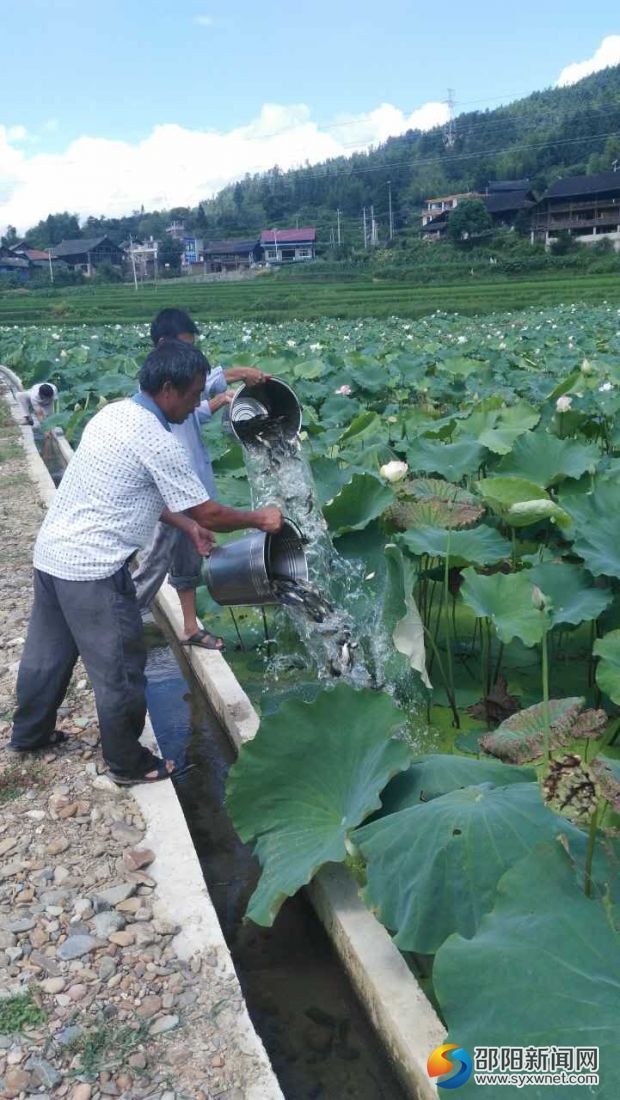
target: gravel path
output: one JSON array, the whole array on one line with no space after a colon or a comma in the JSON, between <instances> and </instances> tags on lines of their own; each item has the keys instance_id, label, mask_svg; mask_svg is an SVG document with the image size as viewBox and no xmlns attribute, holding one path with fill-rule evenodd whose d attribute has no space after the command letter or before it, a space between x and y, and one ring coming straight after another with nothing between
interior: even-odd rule
<instances>
[{"instance_id":1,"label":"gravel path","mask_svg":"<svg viewBox=\"0 0 620 1100\"><path fill-rule=\"evenodd\" d=\"M215 955L195 955L189 962L178 959L173 946L174 924L157 916L157 889L148 869L155 856L143 847L144 823L130 792L117 790L103 774L93 696L82 668L77 668L58 724L71 738L59 751L18 758L5 747L14 703L14 685L31 603L31 548L44 511L28 475L18 430L0 399L0 529L3 535L0 568L0 1097L66 1097L73 1100L119 1097L125 1100L261 1100L253 1083L252 1052L243 1050L235 1035L235 1018L244 1008L235 978L222 972Z\"/></svg>"}]
</instances>

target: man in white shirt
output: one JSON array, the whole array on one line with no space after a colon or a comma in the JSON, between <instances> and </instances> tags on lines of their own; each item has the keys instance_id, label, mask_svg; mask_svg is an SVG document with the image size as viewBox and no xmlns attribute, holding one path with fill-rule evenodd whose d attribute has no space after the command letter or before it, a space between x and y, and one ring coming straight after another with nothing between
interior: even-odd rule
<instances>
[{"instance_id":1,"label":"man in white shirt","mask_svg":"<svg viewBox=\"0 0 620 1100\"><path fill-rule=\"evenodd\" d=\"M175 769L171 761L163 763L139 743L146 711L144 669L146 658L141 619L127 562L148 541L159 518L184 530L204 555L211 546L210 530L229 531L250 527L269 532L280 530L282 515L276 507L242 512L212 501L190 464L185 450L172 436L169 424L182 422L199 404L207 370L206 358L194 346L169 340L150 353L139 375L141 394L107 405L89 422L41 528L34 549L34 603L19 671L11 747L20 752L45 748L65 739L54 727L77 657L81 656L94 689L104 758L114 780L122 784L165 780Z\"/></svg>"},{"instance_id":2,"label":"man in white shirt","mask_svg":"<svg viewBox=\"0 0 620 1100\"><path fill-rule=\"evenodd\" d=\"M17 400L24 417L25 423L33 424L33 415L40 422L53 412L55 401L58 395L57 387L48 381L33 386L29 390L17 392Z\"/></svg>"}]
</instances>

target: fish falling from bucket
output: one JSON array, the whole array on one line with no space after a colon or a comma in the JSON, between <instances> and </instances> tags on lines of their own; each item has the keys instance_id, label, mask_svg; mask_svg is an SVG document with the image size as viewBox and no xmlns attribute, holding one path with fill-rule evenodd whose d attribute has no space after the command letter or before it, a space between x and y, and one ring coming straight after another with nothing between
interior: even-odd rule
<instances>
[{"instance_id":1,"label":"fish falling from bucket","mask_svg":"<svg viewBox=\"0 0 620 1100\"><path fill-rule=\"evenodd\" d=\"M270 460L275 466L279 465L284 458L294 456L298 449L297 438L291 439L287 438L285 431L286 418L282 416L272 416L265 414L259 414L251 418L235 421L235 428L237 436L246 447L264 448L268 451Z\"/></svg>"},{"instance_id":2,"label":"fish falling from bucket","mask_svg":"<svg viewBox=\"0 0 620 1100\"><path fill-rule=\"evenodd\" d=\"M332 619L335 614L335 608L311 586L306 582L283 577L277 577L271 580L272 591L277 602L285 606L301 611L317 624L324 624L326 619ZM334 640L336 652L330 663L330 673L338 678L351 669L354 663L354 652L358 645L352 638L349 630L345 628L338 622L335 629L337 636Z\"/></svg>"}]
</instances>

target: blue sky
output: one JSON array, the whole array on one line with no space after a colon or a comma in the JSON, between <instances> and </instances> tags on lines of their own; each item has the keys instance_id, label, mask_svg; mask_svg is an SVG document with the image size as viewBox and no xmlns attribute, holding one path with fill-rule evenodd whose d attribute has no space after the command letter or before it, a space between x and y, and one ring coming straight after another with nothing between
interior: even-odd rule
<instances>
[{"instance_id":1,"label":"blue sky","mask_svg":"<svg viewBox=\"0 0 620 1100\"><path fill-rule=\"evenodd\" d=\"M98 162L100 176L105 145L119 167L118 177L107 180L112 197L94 187L93 199L113 210L155 201L174 202L175 177L165 173L158 191L148 176L165 158L166 139L174 160L181 148L178 203L192 200L183 181L193 134L218 134L227 141L199 143L193 151L201 165L196 187L212 191L234 175L268 166L270 155L284 165L362 146L403 128L416 110L429 103L428 123L442 119L438 105L454 87L458 109L484 108L554 84L567 65L594 58L603 38L620 33L617 3L601 0L591 5L525 0L510 6L487 2L425 5L396 0L385 6L366 0L263 1L105 0L0 0L2 59L0 67L0 125L4 128L0 151L0 230L6 219L38 215L44 199L31 176L45 169L51 184L50 202L63 200L62 179L67 180L67 202L75 203ZM230 139L231 132L250 127L241 144ZM361 116L369 116L367 126L350 125ZM607 59L620 62L620 46ZM393 109L373 116L386 103Z\"/></svg>"}]
</instances>

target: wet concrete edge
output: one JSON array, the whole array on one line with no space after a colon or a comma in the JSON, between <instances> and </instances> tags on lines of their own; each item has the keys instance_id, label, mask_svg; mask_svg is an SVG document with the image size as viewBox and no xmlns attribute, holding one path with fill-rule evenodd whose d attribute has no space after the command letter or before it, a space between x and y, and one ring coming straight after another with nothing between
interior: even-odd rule
<instances>
[{"instance_id":1,"label":"wet concrete edge","mask_svg":"<svg viewBox=\"0 0 620 1100\"><path fill-rule=\"evenodd\" d=\"M437 1086L429 1079L426 1066L429 1053L446 1040L445 1028L385 929L362 903L354 880L343 866L332 864L322 868L305 890L377 1032L378 1039L386 1050L407 1093L414 1100L437 1100ZM178 660L188 664L234 747L238 749L258 731L259 717L223 656L215 651L202 651L195 647L183 647L172 644ZM180 607L175 591L165 582L156 599L157 611L175 638L182 630Z\"/></svg>"}]
</instances>

